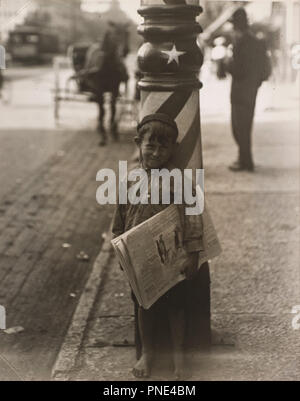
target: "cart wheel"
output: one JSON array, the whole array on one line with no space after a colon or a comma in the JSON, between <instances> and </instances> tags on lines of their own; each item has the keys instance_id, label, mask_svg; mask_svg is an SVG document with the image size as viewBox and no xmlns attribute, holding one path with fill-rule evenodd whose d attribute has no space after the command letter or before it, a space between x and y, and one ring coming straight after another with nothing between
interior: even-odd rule
<instances>
[{"instance_id":1,"label":"cart wheel","mask_svg":"<svg viewBox=\"0 0 300 401\"><path fill-rule=\"evenodd\" d=\"M11 103L12 99L12 82L8 79L6 79L3 83L3 85L1 91L1 99L3 103L3 104L7 105Z\"/></svg>"},{"instance_id":2,"label":"cart wheel","mask_svg":"<svg viewBox=\"0 0 300 401\"><path fill-rule=\"evenodd\" d=\"M60 121L59 120L59 106L60 108L59 100L59 96L55 96L54 101L54 117L56 122Z\"/></svg>"}]
</instances>

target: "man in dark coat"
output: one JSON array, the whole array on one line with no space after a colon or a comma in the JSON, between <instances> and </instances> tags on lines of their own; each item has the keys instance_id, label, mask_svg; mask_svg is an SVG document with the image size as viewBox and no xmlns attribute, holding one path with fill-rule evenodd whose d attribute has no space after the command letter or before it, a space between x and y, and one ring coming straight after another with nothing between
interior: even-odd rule
<instances>
[{"instance_id":1,"label":"man in dark coat","mask_svg":"<svg viewBox=\"0 0 300 401\"><path fill-rule=\"evenodd\" d=\"M251 149L251 135L257 92L263 80L267 79L270 72L266 70L267 55L265 45L254 36L249 30L247 15L243 8L240 8L235 11L231 20L233 24L235 36L233 47L233 55L227 65L228 72L232 75L231 102L232 107L231 111L233 136L238 146L239 150L238 160L228 168L233 171L254 171L254 166Z\"/></svg>"},{"instance_id":2,"label":"man in dark coat","mask_svg":"<svg viewBox=\"0 0 300 401\"><path fill-rule=\"evenodd\" d=\"M1 92L3 84L3 80L4 81L1 69L0 70L0 99L1 97Z\"/></svg>"}]
</instances>

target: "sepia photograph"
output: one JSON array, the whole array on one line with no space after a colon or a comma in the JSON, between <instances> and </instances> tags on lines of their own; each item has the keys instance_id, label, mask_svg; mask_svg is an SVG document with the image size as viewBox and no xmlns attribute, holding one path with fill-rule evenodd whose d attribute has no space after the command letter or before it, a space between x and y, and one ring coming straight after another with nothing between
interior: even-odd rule
<instances>
[{"instance_id":1,"label":"sepia photograph","mask_svg":"<svg viewBox=\"0 0 300 401\"><path fill-rule=\"evenodd\" d=\"M201 382L300 382L300 0L0 0L0 382L98 382L97 396L131 398L175 396L194 398L201 395Z\"/></svg>"}]
</instances>

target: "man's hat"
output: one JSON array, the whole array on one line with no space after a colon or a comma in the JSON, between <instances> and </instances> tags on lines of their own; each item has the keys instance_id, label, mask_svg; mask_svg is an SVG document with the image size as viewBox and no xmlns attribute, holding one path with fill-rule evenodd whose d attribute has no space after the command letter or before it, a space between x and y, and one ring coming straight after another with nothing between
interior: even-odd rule
<instances>
[{"instance_id":1,"label":"man's hat","mask_svg":"<svg viewBox=\"0 0 300 401\"><path fill-rule=\"evenodd\" d=\"M166 114L162 113L156 113L152 114L146 115L138 125L137 128L138 130L144 125L149 122L156 121L162 122L163 123L173 128L176 132L176 133L178 137L178 128L176 122L170 117Z\"/></svg>"},{"instance_id":2,"label":"man's hat","mask_svg":"<svg viewBox=\"0 0 300 401\"><path fill-rule=\"evenodd\" d=\"M235 26L239 27L243 26L242 27L248 26L248 19L247 14L244 8L238 8L233 14L230 20L228 21L230 22Z\"/></svg>"}]
</instances>

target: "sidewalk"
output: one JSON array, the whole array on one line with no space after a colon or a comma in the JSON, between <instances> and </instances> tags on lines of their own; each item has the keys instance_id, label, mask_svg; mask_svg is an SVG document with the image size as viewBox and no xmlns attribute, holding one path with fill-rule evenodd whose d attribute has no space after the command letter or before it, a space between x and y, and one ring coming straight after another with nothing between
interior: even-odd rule
<instances>
[{"instance_id":1,"label":"sidewalk","mask_svg":"<svg viewBox=\"0 0 300 401\"><path fill-rule=\"evenodd\" d=\"M228 113L214 116L214 111L206 109L202 116L202 131L207 199L223 248L223 254L211 263L212 327L214 333L213 346L209 354L196 355L193 380L300 380L300 332L292 329L292 306L300 304L299 231L299 127L296 123L298 101L289 99L291 109L263 113L259 111L254 130L254 154L257 167L255 174L230 172L227 167L236 157L236 148L231 137ZM53 370L53 380L135 380L130 372L135 360L133 341L133 310L126 281L110 251L108 238L93 268L92 275L82 296ZM161 372L154 372L153 379L171 379L171 377ZM211 95L209 86L202 96L202 105Z\"/></svg>"}]
</instances>

